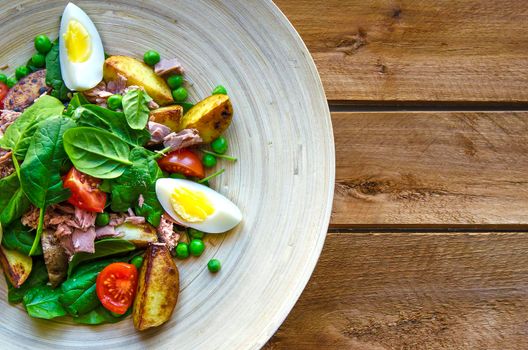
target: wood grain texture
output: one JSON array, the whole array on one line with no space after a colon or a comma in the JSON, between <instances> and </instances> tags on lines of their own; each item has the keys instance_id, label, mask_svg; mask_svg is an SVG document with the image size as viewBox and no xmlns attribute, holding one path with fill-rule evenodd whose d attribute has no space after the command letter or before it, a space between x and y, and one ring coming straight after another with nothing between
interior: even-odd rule
<instances>
[{"instance_id":1,"label":"wood grain texture","mask_svg":"<svg viewBox=\"0 0 528 350\"><path fill-rule=\"evenodd\" d=\"M145 50L154 49L164 58L177 57L185 68L185 85L189 92L189 102L195 102L209 96L216 85L223 84L227 89L234 108L234 119L225 136L229 141L229 153L237 157L237 162L218 162L217 170L225 166L226 172L212 182L212 187L237 204L243 214L243 222L227 234L206 236L206 249L201 257L177 262L180 273L180 293L178 303L170 321L163 325L140 333L134 329L130 318L116 324L91 327L76 324L64 318L50 321L31 319L20 306L7 305L5 283L0 280L0 305L5 322L0 323L0 349L136 349L260 349L286 317L309 279L322 248L330 217L335 173L334 152L330 115L322 86L314 64L302 41L279 10L270 1L150 0L140 1L116 0L110 1L80 0L76 2L93 20L100 33L107 52L141 58ZM34 54L33 37L45 33L53 39L57 37L59 17L67 2L63 0L0 1L0 20L2 31L0 38L0 67L7 64L10 73ZM212 257L222 261L222 270L216 274L209 273L206 264Z\"/></svg>"},{"instance_id":2,"label":"wood grain texture","mask_svg":"<svg viewBox=\"0 0 528 350\"><path fill-rule=\"evenodd\" d=\"M434 349L526 349L528 332L526 325L528 321L528 237L525 233L477 233L473 234L455 232L449 233L329 234L320 260L311 280L293 311L266 347L267 350L344 349L378 350L385 349L417 350Z\"/></svg>"},{"instance_id":3,"label":"wood grain texture","mask_svg":"<svg viewBox=\"0 0 528 350\"><path fill-rule=\"evenodd\" d=\"M431 1L403 0L346 1L337 0L276 0L277 4L284 12L302 36L317 64L328 99L336 101L351 101L359 103L410 102L422 103L435 101L450 102L506 102L515 103L528 101L528 61L528 2L521 0L489 1L475 0L462 1L452 0Z\"/></svg>"},{"instance_id":4,"label":"wood grain texture","mask_svg":"<svg viewBox=\"0 0 528 350\"><path fill-rule=\"evenodd\" d=\"M502 225L528 228L528 112L491 112L487 113L469 112L395 112L391 113L333 113L333 120L336 145L336 181L333 211L331 222L332 227L386 227L390 225L404 227L477 227Z\"/></svg>"}]
</instances>

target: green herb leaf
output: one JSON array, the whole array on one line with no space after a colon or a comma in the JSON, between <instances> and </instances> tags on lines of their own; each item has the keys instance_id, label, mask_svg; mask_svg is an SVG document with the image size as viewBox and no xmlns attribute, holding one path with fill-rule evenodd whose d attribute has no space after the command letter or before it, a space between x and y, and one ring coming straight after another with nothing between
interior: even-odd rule
<instances>
[{"instance_id":1,"label":"green herb leaf","mask_svg":"<svg viewBox=\"0 0 528 350\"><path fill-rule=\"evenodd\" d=\"M108 310L101 305L93 310L85 314L78 317L73 318L74 322L81 324L93 325L97 325L107 323L115 323L121 321L133 312L131 307L126 313L121 316L117 317L115 316Z\"/></svg>"},{"instance_id":2,"label":"green herb leaf","mask_svg":"<svg viewBox=\"0 0 528 350\"><path fill-rule=\"evenodd\" d=\"M132 243L123 239L117 238L111 238L100 240L95 242L95 251L93 254L89 253L78 253L73 256L69 264L68 271L68 277L72 273L79 264L87 262L114 255L126 253L135 250L135 245Z\"/></svg>"},{"instance_id":3,"label":"green herb leaf","mask_svg":"<svg viewBox=\"0 0 528 350\"><path fill-rule=\"evenodd\" d=\"M69 90L64 83L62 78L61 71L59 55L59 43L57 39L49 52L46 56L46 84L52 88L51 96L55 97L63 101L67 101L68 99Z\"/></svg>"},{"instance_id":4,"label":"green herb leaf","mask_svg":"<svg viewBox=\"0 0 528 350\"><path fill-rule=\"evenodd\" d=\"M61 288L62 294L59 300L68 312L70 315L77 316L87 313L99 306L100 304L96 294L96 280L99 272L111 263L119 261L127 261L128 257L121 258L108 259L101 261L97 261L80 266L66 281L62 283Z\"/></svg>"},{"instance_id":5,"label":"green herb leaf","mask_svg":"<svg viewBox=\"0 0 528 350\"><path fill-rule=\"evenodd\" d=\"M121 112L115 112L96 105L85 105L75 110L74 117L76 119L79 126L90 126L109 131L119 137L124 141L133 146L141 146L147 143L151 137L150 133L145 129L137 130L131 129L127 122L125 115Z\"/></svg>"},{"instance_id":6,"label":"green herb leaf","mask_svg":"<svg viewBox=\"0 0 528 350\"><path fill-rule=\"evenodd\" d=\"M71 117L74 113L76 109L84 105L87 105L91 103L85 98L83 94L79 93L75 93L72 98L68 105L68 106L64 114Z\"/></svg>"},{"instance_id":7,"label":"green herb leaf","mask_svg":"<svg viewBox=\"0 0 528 350\"><path fill-rule=\"evenodd\" d=\"M68 130L63 137L65 150L73 164L78 170L92 176L103 179L120 177L123 173L132 163L128 158L130 151L129 146L117 136L109 132L91 127L78 127Z\"/></svg>"},{"instance_id":8,"label":"green herb leaf","mask_svg":"<svg viewBox=\"0 0 528 350\"><path fill-rule=\"evenodd\" d=\"M57 289L53 289L49 286L45 285L46 286L37 286L32 288L27 291L23 298L24 305L29 315L36 318L50 319L66 315L66 311L58 300L61 295L61 290Z\"/></svg>"},{"instance_id":9,"label":"green herb leaf","mask_svg":"<svg viewBox=\"0 0 528 350\"><path fill-rule=\"evenodd\" d=\"M23 160L25 156L32 138L37 128L37 125L42 121L61 114L64 109L64 105L60 101L53 97L44 95L39 98L36 102L25 110L21 116L17 118L13 124L8 127L3 137L0 141L0 147L11 150L18 160Z\"/></svg>"},{"instance_id":10,"label":"green herb leaf","mask_svg":"<svg viewBox=\"0 0 528 350\"><path fill-rule=\"evenodd\" d=\"M136 203L135 210L136 215L143 216L149 223L155 227L159 226L162 214L163 214L164 210L159 201L156 194L155 189L155 182L153 182L146 191L142 193L144 198L144 202L141 207Z\"/></svg>"},{"instance_id":11,"label":"green herb leaf","mask_svg":"<svg viewBox=\"0 0 528 350\"><path fill-rule=\"evenodd\" d=\"M5 227L15 220L21 217L26 212L29 207L30 203L20 186L19 179L16 172L0 179L0 223Z\"/></svg>"},{"instance_id":12,"label":"green herb leaf","mask_svg":"<svg viewBox=\"0 0 528 350\"><path fill-rule=\"evenodd\" d=\"M156 154L143 148L134 148L130 155L130 159L133 163L133 166L127 169L122 176L116 179L112 183L112 203L111 208L113 211L122 212L136 205L140 194L145 194L156 180L164 175L156 162Z\"/></svg>"},{"instance_id":13,"label":"green herb leaf","mask_svg":"<svg viewBox=\"0 0 528 350\"><path fill-rule=\"evenodd\" d=\"M20 221L15 223L4 229L4 234L2 240L2 245L6 248L12 250L16 250L26 255L30 255L30 251L33 243L35 239L35 231L29 228L22 225ZM35 255L42 255L42 249L39 244L34 254Z\"/></svg>"},{"instance_id":14,"label":"green herb leaf","mask_svg":"<svg viewBox=\"0 0 528 350\"><path fill-rule=\"evenodd\" d=\"M22 181L21 185L25 193L31 202L39 208L44 208L48 205L60 202L66 200L70 195L70 191L62 187L62 181L60 175L60 169L63 163L67 159L62 140L66 131L76 125L72 120L59 116L48 119L45 123L39 124L39 128L32 138L27 154L20 168L20 172Z\"/></svg>"},{"instance_id":15,"label":"green herb leaf","mask_svg":"<svg viewBox=\"0 0 528 350\"><path fill-rule=\"evenodd\" d=\"M122 101L124 113L129 126L133 129L140 130L145 128L147 124L149 117L150 111L148 107L148 103L152 100L145 91L139 89L128 91L124 96Z\"/></svg>"},{"instance_id":16,"label":"green herb leaf","mask_svg":"<svg viewBox=\"0 0 528 350\"><path fill-rule=\"evenodd\" d=\"M13 287L10 282L6 279L8 286L8 301L11 303L19 303L23 301L23 298L27 291L35 287L40 286L44 286L48 281L48 274L47 269L43 260L41 259L33 259L33 264L31 272L27 280L18 288Z\"/></svg>"}]
</instances>

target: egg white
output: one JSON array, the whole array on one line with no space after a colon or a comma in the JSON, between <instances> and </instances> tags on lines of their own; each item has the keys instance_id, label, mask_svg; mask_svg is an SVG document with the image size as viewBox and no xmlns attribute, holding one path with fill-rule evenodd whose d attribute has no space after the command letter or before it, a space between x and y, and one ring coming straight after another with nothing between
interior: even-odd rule
<instances>
[{"instance_id":1,"label":"egg white","mask_svg":"<svg viewBox=\"0 0 528 350\"><path fill-rule=\"evenodd\" d=\"M166 212L176 221L180 223L184 226L190 227L208 233L222 233L230 230L240 223L242 219L242 214L237 206L224 196L208 187L189 180L167 178L157 179L156 186L156 193L159 201ZM174 210L171 203L171 195L175 187L181 187L189 189L191 191L199 191L203 193L211 203L214 209L214 213L207 217L204 221L197 223L189 223L182 219Z\"/></svg>"},{"instance_id":2,"label":"egg white","mask_svg":"<svg viewBox=\"0 0 528 350\"><path fill-rule=\"evenodd\" d=\"M61 22L59 36L59 57L60 61L62 78L69 89L75 91L82 91L90 89L96 86L103 78L103 69L105 58L103 45L98 32L93 22L84 11L72 3L69 3L64 10ZM89 58L85 61L80 63L74 63L69 60L65 44L64 35L67 30L68 24L71 20L75 20L84 26L90 37L92 51Z\"/></svg>"}]
</instances>

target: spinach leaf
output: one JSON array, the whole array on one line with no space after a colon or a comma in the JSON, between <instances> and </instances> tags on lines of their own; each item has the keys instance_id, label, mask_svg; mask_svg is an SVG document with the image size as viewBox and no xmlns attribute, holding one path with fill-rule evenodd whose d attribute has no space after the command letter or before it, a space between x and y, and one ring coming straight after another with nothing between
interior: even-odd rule
<instances>
[{"instance_id":1,"label":"spinach leaf","mask_svg":"<svg viewBox=\"0 0 528 350\"><path fill-rule=\"evenodd\" d=\"M163 214L164 210L159 201L156 194L155 189L155 182L149 186L146 192L143 192L144 202L141 207L136 203L135 210L136 215L143 216L149 223L155 227L159 226L162 214Z\"/></svg>"},{"instance_id":2,"label":"spinach leaf","mask_svg":"<svg viewBox=\"0 0 528 350\"><path fill-rule=\"evenodd\" d=\"M44 286L48 281L48 274L47 269L43 260L41 259L33 259L33 264L31 272L27 280L18 288L13 287L8 280L8 301L11 303L19 303L23 301L23 298L27 291L37 286Z\"/></svg>"},{"instance_id":3,"label":"spinach leaf","mask_svg":"<svg viewBox=\"0 0 528 350\"><path fill-rule=\"evenodd\" d=\"M67 101L68 99L69 90L64 83L62 78L59 55L59 42L57 39L51 49L46 56L46 84L52 88L51 96L55 97L63 101Z\"/></svg>"},{"instance_id":4,"label":"spinach leaf","mask_svg":"<svg viewBox=\"0 0 528 350\"><path fill-rule=\"evenodd\" d=\"M147 129L135 130L130 128L124 114L120 112L115 112L96 105L85 105L76 109L74 116L79 126L89 126L98 128L109 131L121 138L124 141L133 146L141 146L147 143L150 139L151 136Z\"/></svg>"},{"instance_id":5,"label":"spinach leaf","mask_svg":"<svg viewBox=\"0 0 528 350\"><path fill-rule=\"evenodd\" d=\"M35 254L37 248L39 244L43 226L45 208L51 204L58 203L67 199L70 195L70 190L63 188L62 181L60 175L60 169L62 165L67 158L64 150L62 141L65 131L75 126L75 123L70 119L59 116L48 119L39 125L39 128L32 138L26 157L20 168L21 182L22 188L27 197L36 207L40 208L39 224L37 230L36 237L30 252L31 255Z\"/></svg>"},{"instance_id":6,"label":"spinach leaf","mask_svg":"<svg viewBox=\"0 0 528 350\"><path fill-rule=\"evenodd\" d=\"M128 91L124 96L122 101L124 114L125 114L128 125L133 129L140 130L145 128L147 124L149 117L150 111L148 107L149 102L152 100L148 94L144 91L140 89Z\"/></svg>"},{"instance_id":7,"label":"spinach leaf","mask_svg":"<svg viewBox=\"0 0 528 350\"><path fill-rule=\"evenodd\" d=\"M74 322L81 324L96 325L107 323L115 323L120 321L127 317L132 311L132 307L124 314L120 316L116 317L108 310L101 305L86 314L73 318Z\"/></svg>"},{"instance_id":8,"label":"spinach leaf","mask_svg":"<svg viewBox=\"0 0 528 350\"><path fill-rule=\"evenodd\" d=\"M27 291L23 298L24 305L29 315L36 318L50 319L66 315L66 311L58 300L61 295L61 290L57 289L53 289L47 285L43 286L37 286L32 288Z\"/></svg>"},{"instance_id":9,"label":"spinach leaf","mask_svg":"<svg viewBox=\"0 0 528 350\"><path fill-rule=\"evenodd\" d=\"M128 166L133 164L128 159L130 151L128 144L121 140L118 136L106 131L91 127L77 127L69 130L63 135L64 147L71 161L78 170L92 176L103 179L108 178L115 178L121 176Z\"/></svg>"},{"instance_id":10,"label":"spinach leaf","mask_svg":"<svg viewBox=\"0 0 528 350\"><path fill-rule=\"evenodd\" d=\"M127 253L131 251L135 250L135 245L132 243L123 239L117 238L111 238L100 240L95 242L95 251L93 254L89 253L78 253L73 256L69 264L68 271L68 277L79 264L118 254Z\"/></svg>"},{"instance_id":11,"label":"spinach leaf","mask_svg":"<svg viewBox=\"0 0 528 350\"><path fill-rule=\"evenodd\" d=\"M134 148L129 155L133 165L126 170L123 175L112 182L112 199L111 210L118 212L122 212L136 205L140 194L146 193L155 181L163 175L163 174L156 161L157 154L142 148Z\"/></svg>"},{"instance_id":12,"label":"spinach leaf","mask_svg":"<svg viewBox=\"0 0 528 350\"><path fill-rule=\"evenodd\" d=\"M124 257L125 258L118 258L108 259L101 261L96 261L92 263L83 265L78 268L75 273L62 283L61 288L62 294L59 299L62 304L71 315L75 316L84 314L96 308L100 303L96 294L96 280L99 272L111 263L119 261L128 261L128 259Z\"/></svg>"},{"instance_id":13,"label":"spinach leaf","mask_svg":"<svg viewBox=\"0 0 528 350\"><path fill-rule=\"evenodd\" d=\"M37 126L41 121L46 120L51 117L61 115L64 108L63 104L55 98L50 96L44 95L39 98L35 103L26 109L20 117L16 119L14 123L8 127L3 137L0 141L0 147L13 151L13 152L17 159L23 160L29 146L31 139L37 128Z\"/></svg>"},{"instance_id":14,"label":"spinach leaf","mask_svg":"<svg viewBox=\"0 0 528 350\"><path fill-rule=\"evenodd\" d=\"M15 220L21 217L26 212L29 207L30 203L20 186L20 182L16 172L6 177L0 179L0 223L5 227Z\"/></svg>"},{"instance_id":15,"label":"spinach leaf","mask_svg":"<svg viewBox=\"0 0 528 350\"><path fill-rule=\"evenodd\" d=\"M64 149L62 140L65 132L76 125L71 119L58 116L49 119L44 123L39 124L39 128L32 139L25 159L20 168L22 187L31 202L39 208L66 200L70 195L69 190L63 188L60 173L61 166L67 157Z\"/></svg>"},{"instance_id":16,"label":"spinach leaf","mask_svg":"<svg viewBox=\"0 0 528 350\"><path fill-rule=\"evenodd\" d=\"M68 105L68 106L64 114L68 116L73 116L75 110L81 106L86 105L90 103L84 96L83 94L79 93L75 93L72 98Z\"/></svg>"},{"instance_id":17,"label":"spinach leaf","mask_svg":"<svg viewBox=\"0 0 528 350\"><path fill-rule=\"evenodd\" d=\"M2 240L2 245L6 248L12 250L16 250L26 255L29 255L32 245L35 239L35 232L29 228L22 225L19 221L4 229L4 234ZM43 255L42 248L39 244L36 250L33 255Z\"/></svg>"}]
</instances>

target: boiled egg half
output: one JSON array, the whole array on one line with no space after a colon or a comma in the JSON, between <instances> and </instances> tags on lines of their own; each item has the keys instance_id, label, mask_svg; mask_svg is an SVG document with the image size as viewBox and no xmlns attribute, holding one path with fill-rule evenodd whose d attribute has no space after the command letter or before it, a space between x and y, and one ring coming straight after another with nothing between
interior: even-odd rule
<instances>
[{"instance_id":1,"label":"boiled egg half","mask_svg":"<svg viewBox=\"0 0 528 350\"><path fill-rule=\"evenodd\" d=\"M62 77L66 85L70 90L77 91L82 91L90 89L96 86L103 78L103 69L105 58L103 46L100 36L93 22L84 11L72 3L69 3L64 10L60 26L59 39L59 54Z\"/></svg>"},{"instance_id":2,"label":"boiled egg half","mask_svg":"<svg viewBox=\"0 0 528 350\"><path fill-rule=\"evenodd\" d=\"M208 233L220 233L228 231L238 225L242 219L242 214L238 207L227 198L210 188L192 181L181 179L163 178L156 181L156 191L157 197L166 212L176 221L184 226L190 227Z\"/></svg>"}]
</instances>

